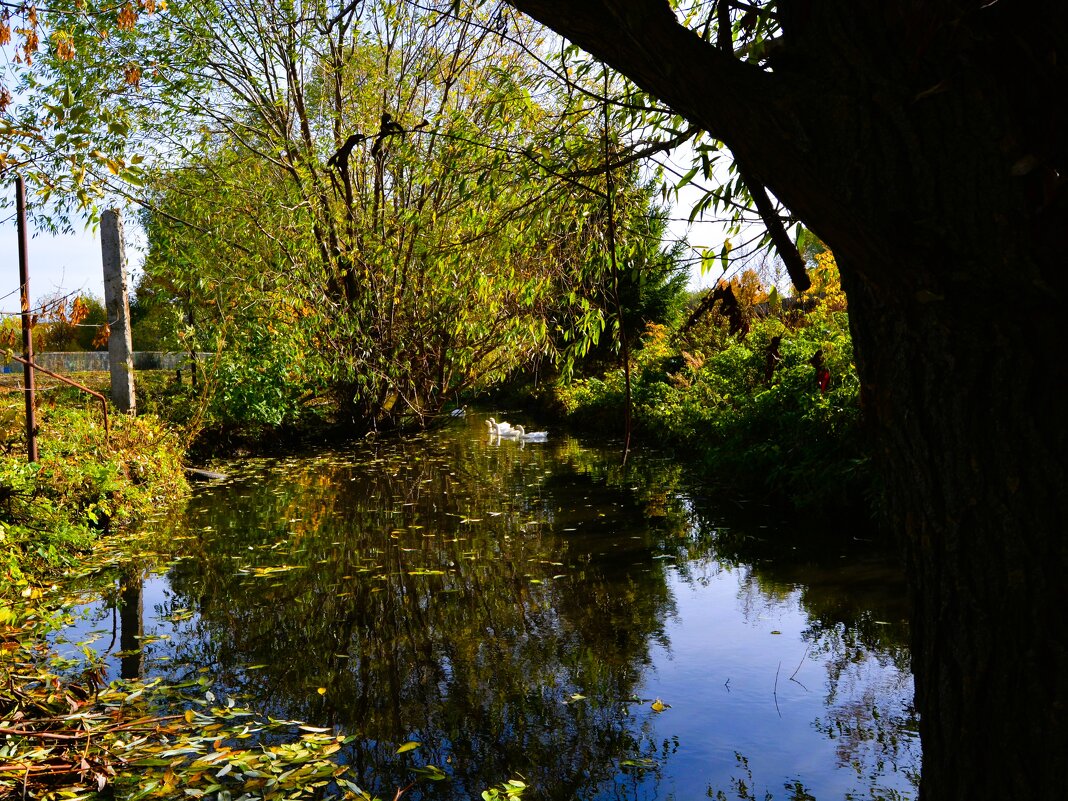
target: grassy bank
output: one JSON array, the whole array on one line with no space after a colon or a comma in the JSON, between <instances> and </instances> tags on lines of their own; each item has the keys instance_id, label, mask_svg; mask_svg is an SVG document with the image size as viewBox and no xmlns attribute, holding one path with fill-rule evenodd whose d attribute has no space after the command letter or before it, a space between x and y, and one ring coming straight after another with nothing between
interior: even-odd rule
<instances>
[{"instance_id":1,"label":"grassy bank","mask_svg":"<svg viewBox=\"0 0 1068 801\"><path fill-rule=\"evenodd\" d=\"M23 393L17 388L4 386L0 393L0 596L48 580L88 552L98 537L133 527L154 509L176 502L188 491L182 462L183 449L180 437L153 416L131 417L112 413L110 435L106 435L101 410L96 403L69 390L44 383L37 408L39 460L31 464L26 459Z\"/></svg>"}]
</instances>

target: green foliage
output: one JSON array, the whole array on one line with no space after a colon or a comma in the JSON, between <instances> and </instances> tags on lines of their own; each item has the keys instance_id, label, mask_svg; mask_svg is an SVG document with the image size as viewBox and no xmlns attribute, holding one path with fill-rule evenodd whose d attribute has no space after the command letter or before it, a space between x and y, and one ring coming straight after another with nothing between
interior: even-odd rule
<instances>
[{"instance_id":1,"label":"green foliage","mask_svg":"<svg viewBox=\"0 0 1068 801\"><path fill-rule=\"evenodd\" d=\"M146 277L142 274L134 295L130 300L130 316L133 342L136 350L172 352L182 350L178 334L182 327L180 315L165 295L157 296L145 282Z\"/></svg>"},{"instance_id":2,"label":"green foliage","mask_svg":"<svg viewBox=\"0 0 1068 801\"><path fill-rule=\"evenodd\" d=\"M668 208L656 204L654 183L640 184L636 172L629 172L615 196L620 218L617 229L620 271L616 281L611 277L610 264L603 252L592 252L582 273L573 277L568 288L601 312L600 322L613 321L608 332L598 331L574 338L575 346L585 351L578 365L580 372L589 372L608 361L615 360L620 347L619 317L621 310L623 330L635 348L641 346L638 336L651 324L676 325L684 305L689 274L682 255L686 245L681 241L668 241Z\"/></svg>"},{"instance_id":3,"label":"green foliage","mask_svg":"<svg viewBox=\"0 0 1068 801\"><path fill-rule=\"evenodd\" d=\"M303 416L302 395L308 384L300 380L299 366L303 361L301 352L291 338L270 336L269 331L252 329L230 349L223 351L211 372L211 380L215 385L209 408L211 420L225 425L236 424L278 427L296 422Z\"/></svg>"},{"instance_id":4,"label":"green foliage","mask_svg":"<svg viewBox=\"0 0 1068 801\"><path fill-rule=\"evenodd\" d=\"M332 392L345 419L368 425L426 420L459 392L498 379L548 347L543 310L553 292L560 247L544 247L558 213L522 147L551 121L547 108L531 100L536 64L518 43L484 35L485 10L470 11L458 20L406 4L381 1L345 10L336 27L309 26L295 43L286 32L307 25L302 10L283 6L268 10L227 4L175 9L175 59L202 59L198 72L224 76L204 87L212 102L191 109L185 164L152 174L146 226L151 246L139 295L151 293L185 322L176 331L181 347L222 353L214 380L226 415L260 423L292 419L297 398ZM243 134L226 136L200 123L217 115L232 108L225 125ZM284 116L300 123L278 126L272 97L285 98ZM256 86L228 80L234 70L249 75ZM515 35L524 42L532 33L526 26ZM307 82L285 76L311 75Z\"/></svg>"},{"instance_id":5,"label":"green foliage","mask_svg":"<svg viewBox=\"0 0 1068 801\"><path fill-rule=\"evenodd\" d=\"M150 61L131 59L130 42L139 37L157 37L166 26L163 2L126 3L122 5L81 0L62 1L41 9L33 5L6 8L0 20L0 42L12 42L4 50L12 54L6 74L0 80L0 180L6 187L0 195L0 209L13 205L13 193L6 189L17 172L25 177L33 220L42 230L73 230L76 217L95 216L107 195L117 189L133 190L141 183L143 156L136 153L136 139L130 135L140 118L173 116L178 111L150 104L139 90L143 73L151 72Z\"/></svg>"},{"instance_id":6,"label":"green foliage","mask_svg":"<svg viewBox=\"0 0 1068 801\"><path fill-rule=\"evenodd\" d=\"M665 327L650 326L634 364L634 412L639 434L650 440L671 444L692 454L725 482L785 500L800 508L870 503L875 493L861 429L859 394L847 317L832 258L827 253L814 273L818 301L809 313L784 313L754 320L745 340L726 334L724 321L713 316L707 327L688 334L691 348L683 350ZM624 400L623 374L619 370L555 388L555 402L572 423L586 427L618 426ZM811 358L820 350L831 378L826 392L820 392ZM779 358L768 381L768 355L773 337L780 336Z\"/></svg>"},{"instance_id":7,"label":"green foliage","mask_svg":"<svg viewBox=\"0 0 1068 801\"><path fill-rule=\"evenodd\" d=\"M0 462L0 595L39 579L49 571L69 565L90 547L97 536L131 524L185 493L186 485L177 438L152 418L119 416L113 417L110 443L106 439L99 408L84 409L56 407L42 409L39 422L39 460L31 465L25 462L22 439L21 416L5 417L4 453Z\"/></svg>"}]
</instances>

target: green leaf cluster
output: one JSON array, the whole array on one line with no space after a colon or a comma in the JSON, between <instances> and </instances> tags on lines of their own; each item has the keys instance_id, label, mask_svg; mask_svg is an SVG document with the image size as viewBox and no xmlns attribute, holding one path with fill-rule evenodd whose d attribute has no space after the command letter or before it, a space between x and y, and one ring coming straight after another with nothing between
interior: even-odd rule
<instances>
[{"instance_id":1,"label":"green leaf cluster","mask_svg":"<svg viewBox=\"0 0 1068 801\"><path fill-rule=\"evenodd\" d=\"M634 366L634 411L638 436L686 450L721 482L801 508L852 506L875 503L878 497L861 427L860 388L853 359L847 314L831 260L816 271L818 289L808 311L782 311L782 304L765 303L745 339L728 333L727 322L714 312L706 323L682 334L657 325L648 329ZM615 426L622 417L624 386L622 370L616 370L554 388L554 400L569 421L587 427ZM832 377L826 392L820 392L811 358L819 350ZM780 356L768 379L770 341L778 335Z\"/></svg>"},{"instance_id":2,"label":"green leaf cluster","mask_svg":"<svg viewBox=\"0 0 1068 801\"><path fill-rule=\"evenodd\" d=\"M6 415L1 433L7 450L0 458L0 586L0 594L6 595L74 562L102 534L134 523L183 495L187 489L178 439L153 418L116 416L113 420L110 440L106 440L99 408L87 409L51 405L39 411L39 460L32 464L25 461L21 415Z\"/></svg>"}]
</instances>

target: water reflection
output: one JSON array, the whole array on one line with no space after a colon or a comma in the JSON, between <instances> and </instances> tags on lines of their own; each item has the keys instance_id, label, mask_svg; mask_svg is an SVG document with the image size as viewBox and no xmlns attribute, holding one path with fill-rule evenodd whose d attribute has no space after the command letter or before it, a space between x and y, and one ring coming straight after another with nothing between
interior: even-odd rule
<instances>
[{"instance_id":1,"label":"water reflection","mask_svg":"<svg viewBox=\"0 0 1068 801\"><path fill-rule=\"evenodd\" d=\"M122 581L119 600L120 622L120 677L124 679L136 679L143 676L143 654L141 650L141 640L144 635L144 611L142 595L143 576L140 571L127 571Z\"/></svg>"},{"instance_id":2,"label":"water reflection","mask_svg":"<svg viewBox=\"0 0 1068 801\"><path fill-rule=\"evenodd\" d=\"M449 773L449 781L420 785L413 793L428 798L464 799L519 773L546 799L740 797L765 789L779 797L912 796L919 762L897 575L859 547L844 559L780 541L770 530L725 524L722 514L688 492L682 470L665 460L636 458L624 469L615 454L562 438L540 446L488 442L482 422L471 416L447 431L337 450L326 456L228 466L232 482L197 493L183 516L160 525L161 538L184 538L181 560L142 588L138 576L122 584L122 642L147 634L140 664L121 660L121 675L137 670L179 681L209 672L217 695L231 695L264 713L360 733L346 754L364 786L386 797L410 782L412 766L436 763ZM397 756L399 743L420 741L417 750ZM147 622L132 614L144 601L151 610Z\"/></svg>"}]
</instances>

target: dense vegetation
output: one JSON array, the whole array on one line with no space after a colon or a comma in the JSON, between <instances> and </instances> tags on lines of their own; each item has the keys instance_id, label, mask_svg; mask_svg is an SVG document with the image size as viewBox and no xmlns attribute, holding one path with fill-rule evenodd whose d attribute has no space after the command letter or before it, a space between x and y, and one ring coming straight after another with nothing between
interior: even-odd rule
<instances>
[{"instance_id":1,"label":"dense vegetation","mask_svg":"<svg viewBox=\"0 0 1068 801\"><path fill-rule=\"evenodd\" d=\"M54 387L38 410L39 458L36 463L26 463L22 391L5 391L0 398L0 565L1 574L0 589L5 595L45 582L89 552L96 537L132 527L159 507L180 499L186 488L179 436L166 428L158 418L112 415L110 437L106 437L100 409L94 404L87 405L72 392Z\"/></svg>"},{"instance_id":2,"label":"dense vegetation","mask_svg":"<svg viewBox=\"0 0 1068 801\"><path fill-rule=\"evenodd\" d=\"M782 300L765 292L751 272L730 282L745 329L732 333L725 301L715 301L705 314L676 322L674 328L654 323L648 326L636 354L632 376L635 425L641 440L671 446L702 464L710 481L796 508L866 508L870 517L878 500L861 423L858 382L853 361L845 301L832 255L821 253L812 272L813 288L798 299ZM619 435L624 415L625 391L623 370L616 370L555 385L547 401L574 426ZM828 371L821 389L819 370Z\"/></svg>"}]
</instances>

